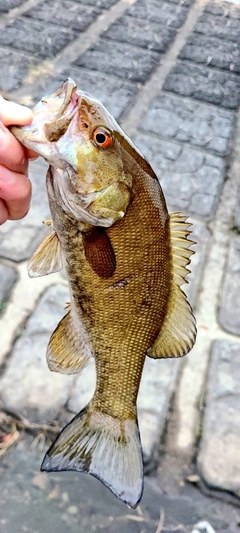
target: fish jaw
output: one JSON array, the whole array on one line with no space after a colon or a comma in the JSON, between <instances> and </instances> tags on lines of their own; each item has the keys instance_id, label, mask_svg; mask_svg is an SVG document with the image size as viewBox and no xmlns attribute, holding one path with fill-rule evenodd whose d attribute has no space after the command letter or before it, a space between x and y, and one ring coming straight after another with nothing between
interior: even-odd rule
<instances>
[{"instance_id":1,"label":"fish jaw","mask_svg":"<svg viewBox=\"0 0 240 533\"><path fill-rule=\"evenodd\" d=\"M66 169L70 166L76 170L77 162L76 154L78 144L85 143L85 139L77 127L78 115L79 95L74 81L68 78L59 89L49 96L43 97L33 109L34 116L31 124L21 127L13 125L10 129L14 136L25 146L44 158L48 163L56 168Z\"/></svg>"}]
</instances>

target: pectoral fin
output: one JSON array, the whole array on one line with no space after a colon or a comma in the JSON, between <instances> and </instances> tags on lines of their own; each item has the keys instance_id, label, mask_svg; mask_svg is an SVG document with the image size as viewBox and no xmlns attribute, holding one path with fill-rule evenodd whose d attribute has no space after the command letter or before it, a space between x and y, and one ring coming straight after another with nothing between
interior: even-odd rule
<instances>
[{"instance_id":1,"label":"pectoral fin","mask_svg":"<svg viewBox=\"0 0 240 533\"><path fill-rule=\"evenodd\" d=\"M85 256L89 264L95 273L101 278L110 278L114 273L116 266L116 260L114 251L110 240L104 229L95 227L90 231L82 234Z\"/></svg>"},{"instance_id":2,"label":"pectoral fin","mask_svg":"<svg viewBox=\"0 0 240 533\"><path fill-rule=\"evenodd\" d=\"M159 358L180 357L187 354L194 345L196 337L196 322L190 305L187 300L186 296L180 288L181 284L186 283L185 277L190 271L186 267L190 262L190 257L194 252L188 248L195 243L187 238L190 233L188 229L191 224L187 223L185 217L178 213L173 213L170 217L170 228L172 252L173 272L172 283L166 316L160 333L152 347L148 352L148 356L154 358Z\"/></svg>"},{"instance_id":3,"label":"pectoral fin","mask_svg":"<svg viewBox=\"0 0 240 533\"><path fill-rule=\"evenodd\" d=\"M63 259L61 251L61 247L60 242L57 235L54 229L42 242L28 262L28 273L30 277L37 277L47 275L51 273L57 272L63 268Z\"/></svg>"},{"instance_id":4,"label":"pectoral fin","mask_svg":"<svg viewBox=\"0 0 240 533\"><path fill-rule=\"evenodd\" d=\"M81 331L81 324L79 323L76 329L71 311L69 311L58 324L51 337L48 345L47 354L47 360L49 368L52 371L68 374L73 374L81 371L88 363L92 354L86 339L84 330Z\"/></svg>"}]
</instances>

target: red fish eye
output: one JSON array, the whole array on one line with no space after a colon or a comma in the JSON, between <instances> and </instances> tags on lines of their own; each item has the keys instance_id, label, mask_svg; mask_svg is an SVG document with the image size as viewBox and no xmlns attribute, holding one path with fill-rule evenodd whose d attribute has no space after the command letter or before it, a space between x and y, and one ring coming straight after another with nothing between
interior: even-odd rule
<instances>
[{"instance_id":1,"label":"red fish eye","mask_svg":"<svg viewBox=\"0 0 240 533\"><path fill-rule=\"evenodd\" d=\"M105 149L106 148L108 148L112 143L112 137L110 133L107 129L97 127L93 133L93 140L97 146L98 146Z\"/></svg>"}]
</instances>

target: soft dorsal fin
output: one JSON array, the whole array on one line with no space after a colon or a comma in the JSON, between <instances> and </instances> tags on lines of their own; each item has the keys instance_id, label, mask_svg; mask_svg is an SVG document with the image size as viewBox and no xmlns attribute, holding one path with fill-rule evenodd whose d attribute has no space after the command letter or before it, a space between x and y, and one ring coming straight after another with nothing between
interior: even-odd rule
<instances>
[{"instance_id":1,"label":"soft dorsal fin","mask_svg":"<svg viewBox=\"0 0 240 533\"><path fill-rule=\"evenodd\" d=\"M172 253L172 281L170 295L166 314L162 328L155 342L148 353L149 357L156 358L180 357L187 354L194 345L196 336L196 322L190 305L187 300L186 296L180 288L181 284L186 283L185 277L190 271L186 267L190 262L190 256L195 252L189 248L196 243L187 238L191 232L187 229L192 225L186 221L186 217L177 212L170 215L170 233Z\"/></svg>"},{"instance_id":2,"label":"soft dorsal fin","mask_svg":"<svg viewBox=\"0 0 240 533\"><path fill-rule=\"evenodd\" d=\"M49 342L47 352L47 360L49 368L52 371L68 374L74 374L81 371L88 363L92 355L87 341L85 331L78 318L77 328L76 328L71 309L59 323L52 335ZM69 303L67 307L69 309Z\"/></svg>"},{"instance_id":3,"label":"soft dorsal fin","mask_svg":"<svg viewBox=\"0 0 240 533\"><path fill-rule=\"evenodd\" d=\"M56 272L60 271L64 266L63 259L60 242L58 236L54 230L48 235L47 235L28 262L28 272L30 277L37 277L47 275Z\"/></svg>"}]
</instances>

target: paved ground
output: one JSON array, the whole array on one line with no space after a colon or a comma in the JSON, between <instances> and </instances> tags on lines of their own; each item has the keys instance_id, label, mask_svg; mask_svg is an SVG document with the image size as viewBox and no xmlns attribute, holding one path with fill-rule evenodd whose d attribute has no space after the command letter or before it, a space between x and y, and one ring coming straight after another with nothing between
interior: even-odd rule
<instances>
[{"instance_id":1,"label":"paved ground","mask_svg":"<svg viewBox=\"0 0 240 533\"><path fill-rule=\"evenodd\" d=\"M194 307L198 323L198 339L195 347L184 360L147 361L139 395L139 414L146 469L146 486L141 510L130 512L95 480L82 475L47 475L39 473L39 467L46 443L56 430L88 401L94 386L94 368L90 366L80 378L52 375L47 368L45 360L46 345L52 330L61 317L68 294L65 278L60 274L30 281L26 273L26 263L47 230L40 222L49 216L44 182L45 164L38 160L30 166L34 195L32 209L23 221L6 223L0 230L0 386L2 439L4 446L16 439L16 444L4 453L0 465L0 523L2 533L26 533L105 531L120 532L191 531L194 523L200 519L209 520L217 532L238 532L240 523L240 418L239 414L240 348L240 193L239 189L240 159L238 148L240 140L240 3L205 0L90 0L86 2L75 0L0 0L0 55L1 69L0 90L3 95L29 105L54 89L69 75L84 89L98 97L120 122L151 162L160 179L170 210L180 210L192 217L193 237L197 242L187 293Z\"/></svg>"}]
</instances>

